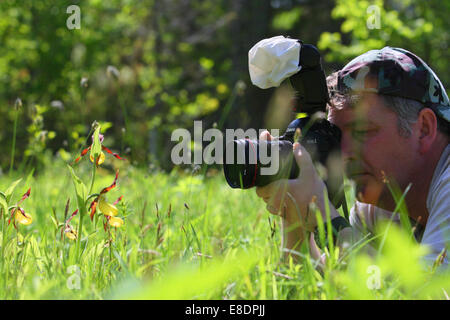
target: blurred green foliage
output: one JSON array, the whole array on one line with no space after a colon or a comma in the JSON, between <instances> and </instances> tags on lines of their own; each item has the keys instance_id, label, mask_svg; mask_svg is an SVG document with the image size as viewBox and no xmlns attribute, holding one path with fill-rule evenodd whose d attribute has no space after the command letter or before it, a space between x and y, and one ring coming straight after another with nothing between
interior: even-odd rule
<instances>
[{"instance_id":1,"label":"blurred green foliage","mask_svg":"<svg viewBox=\"0 0 450 320\"><path fill-rule=\"evenodd\" d=\"M225 128L239 128L281 126L290 120L275 124L264 122L277 108L272 99L275 89L261 90L251 85L247 69L247 51L258 41L264 38L282 34L318 45L324 53L326 71L331 72L340 68L353 57L370 49L388 45L404 47L416 53L431 65L444 83L448 84L448 14L450 3L443 1L376 0L372 1L254 0L205 1L197 0L113 0L109 1L89 0L32 1L18 0L1 0L0 6L0 144L4 155L11 151L14 116L14 102L18 96L25 102L19 112L15 168L39 167L44 152L57 153L66 159L88 142L86 136L94 120L109 124L104 138L112 149L136 163L145 164L150 163L170 169L171 131L176 128L193 128L193 120L204 120L204 130L218 122ZM71 5L79 5L81 12L81 29L68 30L66 23L71 14L65 11ZM367 22L372 14L366 10L371 4L380 7L380 29L367 29ZM4 156L0 161L0 168L8 168L10 159Z\"/></svg>"},{"instance_id":2,"label":"blurred green foliage","mask_svg":"<svg viewBox=\"0 0 450 320\"><path fill-rule=\"evenodd\" d=\"M327 50L326 60L345 63L356 56L372 49L378 49L384 46L402 47L415 53L428 63L436 72L444 84L449 84L450 77L446 71L450 68L448 47L450 23L447 17L450 10L450 2L437 0L425 1L398 0L394 1L384 0L369 1L345 0L337 0L336 5L331 14L333 19L338 19L342 21L340 32L324 32L321 36L318 43L319 49ZM375 15L379 14L379 23L377 27Z\"/></svg>"}]
</instances>

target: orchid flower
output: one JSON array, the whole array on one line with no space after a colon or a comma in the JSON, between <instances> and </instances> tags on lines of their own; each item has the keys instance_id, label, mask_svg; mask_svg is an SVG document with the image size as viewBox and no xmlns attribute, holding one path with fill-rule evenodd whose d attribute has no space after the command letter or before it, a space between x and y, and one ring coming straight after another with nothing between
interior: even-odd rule
<instances>
[{"instance_id":1,"label":"orchid flower","mask_svg":"<svg viewBox=\"0 0 450 320\"><path fill-rule=\"evenodd\" d=\"M120 227L122 226L124 222L121 218L114 216L108 215L110 216L106 216L107 220L111 226L116 227ZM120 196L113 204L115 206L123 197L124 196Z\"/></svg>"},{"instance_id":2,"label":"orchid flower","mask_svg":"<svg viewBox=\"0 0 450 320\"><path fill-rule=\"evenodd\" d=\"M102 150L112 155L116 158L120 160L124 160L123 158L118 155L118 154L113 152L109 149L102 145L101 146ZM93 145L89 146L89 147L83 150L78 158L74 159L76 164L82 157L86 155ZM97 160L97 165L101 165L105 160L105 155L103 151L102 151L99 156ZM99 134L100 142L101 145L105 137L101 134ZM94 162L94 159L92 155L90 157L91 162ZM94 139L94 135L92 135L92 142Z\"/></svg>"},{"instance_id":3,"label":"orchid flower","mask_svg":"<svg viewBox=\"0 0 450 320\"><path fill-rule=\"evenodd\" d=\"M118 177L119 171L117 171L115 178L113 182L110 186L103 188L98 196L91 202L90 207L90 215L91 221L96 213L98 207L99 211L105 216L110 225L116 227L120 227L123 223L123 219L116 217L118 210L115 205L124 197L122 196L120 197L112 204L106 201L105 194L115 187ZM105 228L106 230L106 223Z\"/></svg>"},{"instance_id":4,"label":"orchid flower","mask_svg":"<svg viewBox=\"0 0 450 320\"><path fill-rule=\"evenodd\" d=\"M78 212L78 208L77 210L75 210L67 220L64 225L64 226L61 231L61 240L63 237L63 233L71 240L76 240L78 236L77 231L73 229L71 225L69 223L72 219Z\"/></svg>"},{"instance_id":5,"label":"orchid flower","mask_svg":"<svg viewBox=\"0 0 450 320\"><path fill-rule=\"evenodd\" d=\"M12 220L15 228L17 228L16 223L17 222L24 225L28 225L32 223L32 216L29 214L25 212L25 211L20 205L23 201L29 197L31 192L31 188L28 189L28 190L11 210L11 215L8 221L8 225Z\"/></svg>"}]
</instances>

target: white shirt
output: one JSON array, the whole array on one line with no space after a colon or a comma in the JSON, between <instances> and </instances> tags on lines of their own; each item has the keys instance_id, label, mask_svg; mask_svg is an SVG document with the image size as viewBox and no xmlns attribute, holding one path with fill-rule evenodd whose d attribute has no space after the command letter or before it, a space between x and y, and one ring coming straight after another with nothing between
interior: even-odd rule
<instances>
[{"instance_id":1,"label":"white shirt","mask_svg":"<svg viewBox=\"0 0 450 320\"><path fill-rule=\"evenodd\" d=\"M444 248L448 249L450 241L450 145L447 145L443 152L434 172L427 198L426 204L429 214L426 226L422 237L421 244L426 245L431 249L431 253L424 257L427 264L431 265ZM387 211L372 205L359 202L356 202L350 213L350 223L356 232L357 238L366 233L365 229L374 232L376 224L382 220L390 219L399 224L399 215L397 214L392 219L392 212ZM446 258L443 263L448 267L448 258ZM365 224L367 229L363 228Z\"/></svg>"}]
</instances>

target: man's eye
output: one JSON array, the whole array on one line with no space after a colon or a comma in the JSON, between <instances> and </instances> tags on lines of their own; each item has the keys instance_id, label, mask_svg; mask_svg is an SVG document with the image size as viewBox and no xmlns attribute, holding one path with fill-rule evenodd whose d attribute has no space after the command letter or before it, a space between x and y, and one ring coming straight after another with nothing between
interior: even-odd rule
<instances>
[{"instance_id":1,"label":"man's eye","mask_svg":"<svg viewBox=\"0 0 450 320\"><path fill-rule=\"evenodd\" d=\"M355 138L359 138L359 139L363 138L372 132L374 130L366 129L354 129L353 131L352 129L352 134Z\"/></svg>"},{"instance_id":2,"label":"man's eye","mask_svg":"<svg viewBox=\"0 0 450 320\"><path fill-rule=\"evenodd\" d=\"M361 136L367 134L369 130L354 130L353 129L352 134L356 136Z\"/></svg>"}]
</instances>

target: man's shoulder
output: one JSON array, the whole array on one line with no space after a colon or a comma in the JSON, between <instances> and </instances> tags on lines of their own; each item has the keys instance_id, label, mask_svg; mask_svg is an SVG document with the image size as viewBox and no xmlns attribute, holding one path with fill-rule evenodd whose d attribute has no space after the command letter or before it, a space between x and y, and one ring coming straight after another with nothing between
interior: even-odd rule
<instances>
[{"instance_id":1,"label":"man's shoulder","mask_svg":"<svg viewBox=\"0 0 450 320\"><path fill-rule=\"evenodd\" d=\"M446 212L450 212L450 144L444 150L438 163L435 170L430 187L427 199L427 208L431 214L439 207L444 206L447 208Z\"/></svg>"},{"instance_id":2,"label":"man's shoulder","mask_svg":"<svg viewBox=\"0 0 450 320\"><path fill-rule=\"evenodd\" d=\"M425 258L433 262L436 257L448 244L450 240L450 146L447 146L443 153L435 171L430 188L427 200L427 208L429 212L429 216L422 240L422 243L430 246L433 252ZM447 264L449 260L445 259L445 263Z\"/></svg>"},{"instance_id":3,"label":"man's shoulder","mask_svg":"<svg viewBox=\"0 0 450 320\"><path fill-rule=\"evenodd\" d=\"M392 212L383 209L370 204L360 202L356 201L354 205L351 209L349 219L351 225L360 229L367 229L373 233L378 222L383 221L391 220L391 219L395 222L399 222L399 216L397 215L392 216Z\"/></svg>"}]
</instances>

